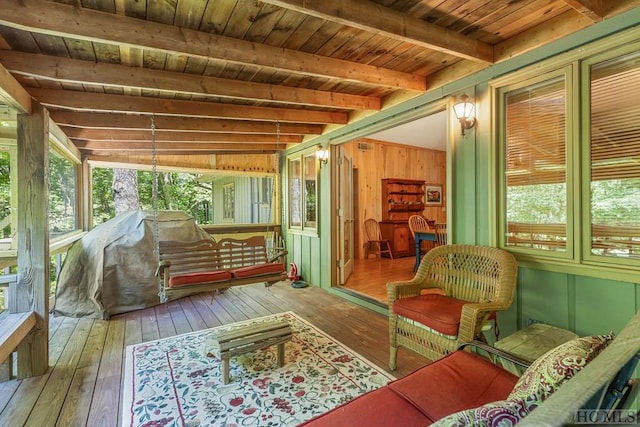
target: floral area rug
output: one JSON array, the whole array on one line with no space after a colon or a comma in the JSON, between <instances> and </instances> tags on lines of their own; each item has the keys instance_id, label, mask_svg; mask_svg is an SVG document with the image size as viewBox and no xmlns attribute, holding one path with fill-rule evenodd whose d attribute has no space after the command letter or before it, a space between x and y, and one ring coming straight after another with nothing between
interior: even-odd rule
<instances>
[{"instance_id":1,"label":"floral area rug","mask_svg":"<svg viewBox=\"0 0 640 427\"><path fill-rule=\"evenodd\" d=\"M125 376L122 405L122 426L293 426L331 409L366 392L381 387L394 378L347 347L292 313L288 312L130 346L126 348ZM277 362L277 345L235 357L230 359L230 383L224 386L221 371L221 361L211 355L206 348L206 337L214 331L227 330L238 326L278 319L289 321L292 331L292 341L285 343L285 365L279 368Z\"/></svg>"}]
</instances>

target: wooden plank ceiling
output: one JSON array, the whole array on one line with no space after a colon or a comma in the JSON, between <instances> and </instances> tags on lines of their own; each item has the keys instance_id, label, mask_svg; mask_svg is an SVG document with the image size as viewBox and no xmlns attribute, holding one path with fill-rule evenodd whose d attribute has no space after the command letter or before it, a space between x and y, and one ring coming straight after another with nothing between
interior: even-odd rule
<instances>
[{"instance_id":1,"label":"wooden plank ceiling","mask_svg":"<svg viewBox=\"0 0 640 427\"><path fill-rule=\"evenodd\" d=\"M95 158L150 151L152 116L155 122L158 155L242 153L273 153L422 93L429 89L525 52L638 6L638 0L261 0L27 0L2 0L0 11L0 62L39 102L47 106L52 118L84 154Z\"/></svg>"}]
</instances>

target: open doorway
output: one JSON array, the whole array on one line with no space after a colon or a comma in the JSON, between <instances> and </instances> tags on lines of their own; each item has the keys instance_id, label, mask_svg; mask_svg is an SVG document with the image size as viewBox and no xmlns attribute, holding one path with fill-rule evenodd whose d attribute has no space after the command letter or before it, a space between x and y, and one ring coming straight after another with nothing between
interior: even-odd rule
<instances>
[{"instance_id":1,"label":"open doorway","mask_svg":"<svg viewBox=\"0 0 640 427\"><path fill-rule=\"evenodd\" d=\"M446 223L446 150L448 137L447 110L443 107L422 118L351 141L340 146L353 163L352 193L353 211L354 248L352 273L337 285L349 292L353 292L371 301L386 305L386 283L390 281L407 280L413 277L416 260L414 241L408 226L409 215L422 215L431 223ZM364 221L373 217L379 224L383 240L389 241L392 256L385 253L379 255L374 243L369 242L364 227ZM425 242L422 253L433 245ZM337 187L345 188L339 181Z\"/></svg>"}]
</instances>

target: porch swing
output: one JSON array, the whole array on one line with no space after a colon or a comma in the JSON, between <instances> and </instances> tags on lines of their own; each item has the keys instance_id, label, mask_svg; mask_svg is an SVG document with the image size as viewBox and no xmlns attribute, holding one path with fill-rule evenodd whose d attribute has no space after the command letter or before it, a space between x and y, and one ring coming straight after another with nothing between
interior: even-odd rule
<instances>
[{"instance_id":1,"label":"porch swing","mask_svg":"<svg viewBox=\"0 0 640 427\"><path fill-rule=\"evenodd\" d=\"M160 241L158 227L158 190L157 157L154 115L151 117L153 189L152 194L154 230L154 254L159 263L155 273L158 278L158 293L161 303L165 303L168 299L198 292L219 291L234 286L257 283L264 283L267 288L272 284L286 279L285 260L287 253L282 240L276 236L275 229L269 245L265 236L253 236L246 239L225 238L218 241L211 239L195 241ZM276 122L276 152L279 147L280 135L280 124ZM269 212L272 212L273 200L275 196L275 177L272 189L272 196L269 202ZM274 160L274 170L277 170L278 162L277 156ZM267 225L267 234L271 231Z\"/></svg>"}]
</instances>

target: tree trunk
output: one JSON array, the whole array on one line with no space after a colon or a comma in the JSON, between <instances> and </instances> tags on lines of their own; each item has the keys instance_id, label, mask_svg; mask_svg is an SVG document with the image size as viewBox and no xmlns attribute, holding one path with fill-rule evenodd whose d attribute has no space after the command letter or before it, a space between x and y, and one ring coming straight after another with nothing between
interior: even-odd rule
<instances>
[{"instance_id":1,"label":"tree trunk","mask_svg":"<svg viewBox=\"0 0 640 427\"><path fill-rule=\"evenodd\" d=\"M114 168L112 190L113 190L115 210L115 214L118 215L127 211L140 209L140 205L138 191L137 171L130 169L124 169Z\"/></svg>"},{"instance_id":2,"label":"tree trunk","mask_svg":"<svg viewBox=\"0 0 640 427\"><path fill-rule=\"evenodd\" d=\"M172 175L171 173L162 173L163 181L162 190L164 197L165 201L165 205L168 210L174 210L175 208L173 201L173 191L174 193L173 184L174 186Z\"/></svg>"}]
</instances>

